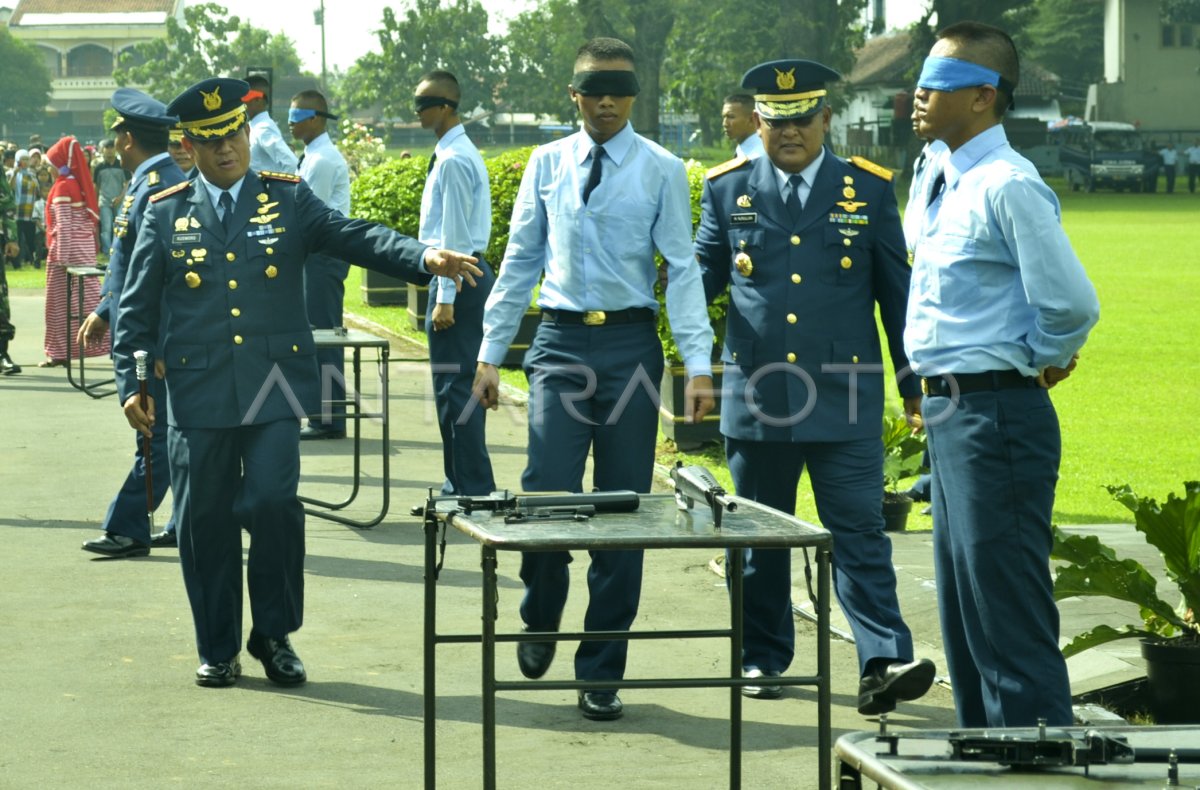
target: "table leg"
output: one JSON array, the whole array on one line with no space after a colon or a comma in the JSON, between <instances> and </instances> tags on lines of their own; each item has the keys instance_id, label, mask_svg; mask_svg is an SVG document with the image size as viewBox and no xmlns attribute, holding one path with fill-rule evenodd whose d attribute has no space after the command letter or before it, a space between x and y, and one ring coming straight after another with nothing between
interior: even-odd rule
<instances>
[{"instance_id":1,"label":"table leg","mask_svg":"<svg viewBox=\"0 0 1200 790\"><path fill-rule=\"evenodd\" d=\"M483 728L483 790L495 790L496 784L495 699L496 694L495 661L495 625L497 614L497 568L496 551L494 547L485 545L481 547L483 578L482 631L482 675L483 695L482 706Z\"/></svg>"},{"instance_id":2,"label":"table leg","mask_svg":"<svg viewBox=\"0 0 1200 790\"><path fill-rule=\"evenodd\" d=\"M817 624L818 643L817 648L817 670L819 678L818 693L818 727L819 785L822 789L831 787L831 763L832 751L831 718L830 634L831 579L831 553L829 549L818 549Z\"/></svg>"},{"instance_id":3,"label":"table leg","mask_svg":"<svg viewBox=\"0 0 1200 790\"><path fill-rule=\"evenodd\" d=\"M744 571L743 563L744 553L743 549L734 548L726 552L731 594L731 678L741 678L744 632L744 593L743 589ZM730 790L740 789L742 745L742 700L741 688L735 686L730 689L730 740L729 785Z\"/></svg>"},{"instance_id":4,"label":"table leg","mask_svg":"<svg viewBox=\"0 0 1200 790\"><path fill-rule=\"evenodd\" d=\"M424 765L424 787L430 790L436 787L436 643L437 638L436 619L436 551L437 521L435 515L427 506L424 522L425 548L424 553L424 666L423 689Z\"/></svg>"}]
</instances>

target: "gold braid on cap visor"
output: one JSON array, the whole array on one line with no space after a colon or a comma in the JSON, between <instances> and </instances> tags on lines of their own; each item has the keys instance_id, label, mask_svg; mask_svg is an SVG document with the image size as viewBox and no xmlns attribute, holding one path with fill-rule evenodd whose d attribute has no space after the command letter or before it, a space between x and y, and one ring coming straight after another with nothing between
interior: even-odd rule
<instances>
[{"instance_id":1,"label":"gold braid on cap visor","mask_svg":"<svg viewBox=\"0 0 1200 790\"><path fill-rule=\"evenodd\" d=\"M757 94L753 97L756 102L766 105L772 117L792 117L807 114L813 110L827 94L827 90L822 89L803 93L789 94Z\"/></svg>"},{"instance_id":2,"label":"gold braid on cap visor","mask_svg":"<svg viewBox=\"0 0 1200 790\"><path fill-rule=\"evenodd\" d=\"M196 121L181 122L180 126L189 136L203 138L216 138L223 137L236 130L245 122L246 105L240 105L230 111L214 118L207 118ZM231 121L223 126L211 126L229 120ZM202 124L205 128L199 128Z\"/></svg>"}]
</instances>

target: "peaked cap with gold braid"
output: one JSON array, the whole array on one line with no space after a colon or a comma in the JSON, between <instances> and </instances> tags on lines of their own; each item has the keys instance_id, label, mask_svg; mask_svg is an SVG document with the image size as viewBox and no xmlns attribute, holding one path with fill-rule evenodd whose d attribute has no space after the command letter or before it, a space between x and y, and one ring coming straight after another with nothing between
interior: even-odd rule
<instances>
[{"instance_id":1,"label":"peaked cap with gold braid","mask_svg":"<svg viewBox=\"0 0 1200 790\"><path fill-rule=\"evenodd\" d=\"M761 118L782 120L807 118L819 112L826 104L826 83L841 81L841 75L837 71L814 61L789 59L762 63L748 70L743 77L741 85L753 94L756 104L756 110Z\"/></svg>"},{"instance_id":2,"label":"peaked cap with gold braid","mask_svg":"<svg viewBox=\"0 0 1200 790\"><path fill-rule=\"evenodd\" d=\"M169 113L178 116L183 134L192 139L203 142L221 139L239 131L248 121L246 107L242 99L250 89L248 84L241 80L229 78L210 78L191 86L173 100L167 109Z\"/></svg>"}]
</instances>

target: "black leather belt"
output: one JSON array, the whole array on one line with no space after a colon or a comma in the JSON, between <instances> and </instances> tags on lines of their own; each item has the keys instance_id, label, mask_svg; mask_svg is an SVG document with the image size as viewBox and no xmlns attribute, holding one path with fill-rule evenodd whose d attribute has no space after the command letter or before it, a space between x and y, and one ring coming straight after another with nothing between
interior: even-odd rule
<instances>
[{"instance_id":1,"label":"black leather belt","mask_svg":"<svg viewBox=\"0 0 1200 790\"><path fill-rule=\"evenodd\" d=\"M952 397L956 394L961 394L1017 388L1031 388L1037 386L1037 379L1022 374L1016 370L991 371L980 373L953 374L949 373L938 378L922 378L922 390L926 395Z\"/></svg>"},{"instance_id":2,"label":"black leather belt","mask_svg":"<svg viewBox=\"0 0 1200 790\"><path fill-rule=\"evenodd\" d=\"M610 324L623 324L653 322L656 316L652 309L640 307L617 310L579 312L542 308L542 321L564 324L580 324L590 326L600 326Z\"/></svg>"}]
</instances>

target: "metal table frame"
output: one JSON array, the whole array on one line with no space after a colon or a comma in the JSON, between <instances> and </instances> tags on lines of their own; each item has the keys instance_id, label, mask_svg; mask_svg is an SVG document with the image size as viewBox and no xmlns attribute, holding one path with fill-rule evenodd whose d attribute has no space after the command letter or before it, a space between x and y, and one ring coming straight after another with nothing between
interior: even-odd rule
<instances>
[{"instance_id":1,"label":"metal table frame","mask_svg":"<svg viewBox=\"0 0 1200 790\"><path fill-rule=\"evenodd\" d=\"M362 529L369 529L380 523L387 514L390 502L389 381L388 365L390 345L387 339L357 329L314 329L313 334L317 349L334 348L352 348L353 386L345 399L325 401L325 405L346 407L345 419L353 423L353 472L350 494L343 500L336 503L311 497L299 496L300 501L313 507L305 507L305 514ZM364 419L382 419L381 459L382 499L380 511L375 517L367 520L352 519L334 512L348 507L358 496L361 478L361 424ZM365 347L377 349L380 377L380 396L382 403L382 411L364 411L360 400L362 351Z\"/></svg>"},{"instance_id":2,"label":"metal table frame","mask_svg":"<svg viewBox=\"0 0 1200 790\"><path fill-rule=\"evenodd\" d=\"M822 529L739 496L737 513L725 515L721 530L714 530L709 510L678 511L671 495L642 495L638 514L597 514L586 529L568 522L507 525L501 515L478 511L468 516L459 511L453 497L432 497L427 501L424 521L425 543L424 680L424 787L436 787L436 646L443 644L481 644L482 696L483 788L493 790L496 785L495 692L517 690L575 690L596 687L595 680L547 681L502 681L495 679L496 642L636 639L729 638L730 674L722 677L622 679L621 688L729 688L730 697L730 745L729 788L741 787L742 686L760 684L762 680L741 677L743 626L743 572L741 551L733 551L728 571L731 603L731 628L635 632L538 632L496 633L497 605L497 551L537 551L676 548L815 548L817 561L817 675L771 678L773 684L789 686L816 686L818 698L818 739L820 787L831 787L832 765L829 620L831 593L830 570L832 535ZM480 634L438 634L436 619L436 559L439 524L445 529L451 526L480 542L482 572L482 626ZM596 523L614 524L619 515L629 522L634 515L640 524L598 533ZM754 512L777 523L774 529L765 528L754 519ZM548 534L555 524L568 527L558 534ZM677 513L671 524L665 526L667 510Z\"/></svg>"},{"instance_id":3,"label":"metal table frame","mask_svg":"<svg viewBox=\"0 0 1200 790\"><path fill-rule=\"evenodd\" d=\"M86 357L81 347L78 360L78 382L73 376L73 350L75 343L71 324L74 318L80 326L87 316L85 312L85 294L84 279L91 277L103 276L106 271L95 266L67 266L66 271L66 371L69 384L96 400L116 394L116 388L100 389L115 384L115 378L89 384L86 381L85 363ZM79 279L78 294L74 293L74 282Z\"/></svg>"}]
</instances>

